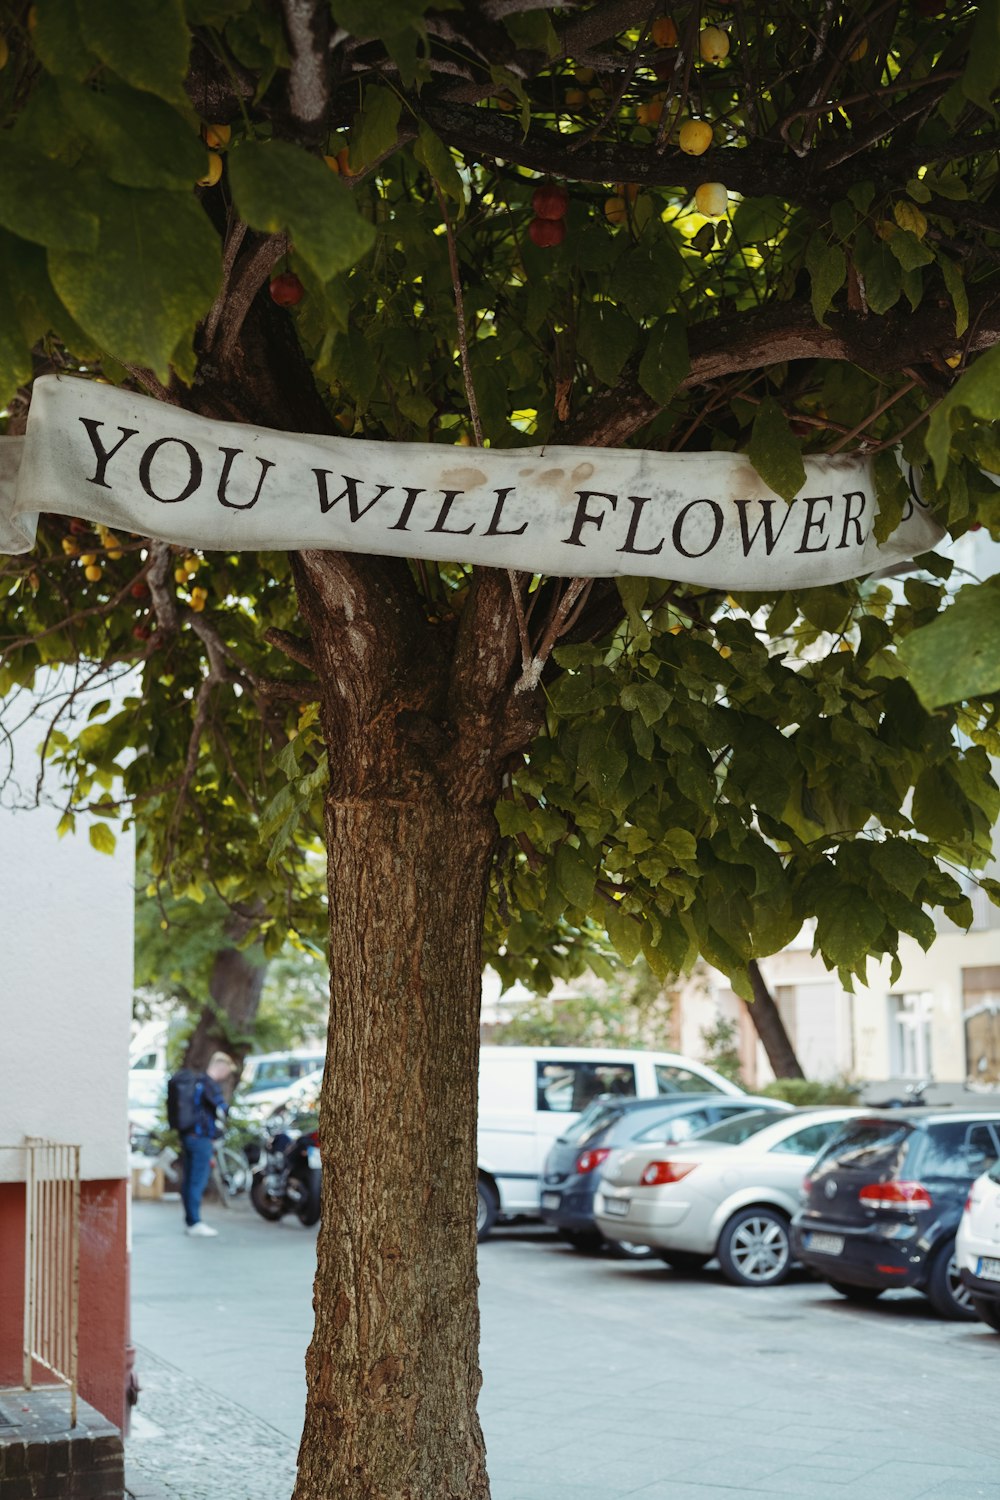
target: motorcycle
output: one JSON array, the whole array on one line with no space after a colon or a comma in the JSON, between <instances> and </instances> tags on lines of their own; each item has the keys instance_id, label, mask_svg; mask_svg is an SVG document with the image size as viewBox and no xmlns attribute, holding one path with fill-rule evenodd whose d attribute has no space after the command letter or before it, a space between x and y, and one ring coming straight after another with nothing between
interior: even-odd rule
<instances>
[{"instance_id":1,"label":"motorcycle","mask_svg":"<svg viewBox=\"0 0 1000 1500\"><path fill-rule=\"evenodd\" d=\"M310 1226L318 1222L321 1210L321 1162L317 1129L311 1127L298 1132L294 1123L278 1120L259 1148L247 1152L248 1157L258 1156L254 1162L250 1198L254 1208L266 1220L277 1223L287 1212L294 1212L303 1225Z\"/></svg>"}]
</instances>

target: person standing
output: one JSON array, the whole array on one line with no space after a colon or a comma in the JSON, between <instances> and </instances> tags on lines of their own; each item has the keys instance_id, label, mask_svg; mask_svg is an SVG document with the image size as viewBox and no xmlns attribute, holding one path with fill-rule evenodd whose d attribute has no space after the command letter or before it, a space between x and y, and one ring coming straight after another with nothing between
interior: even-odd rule
<instances>
[{"instance_id":1,"label":"person standing","mask_svg":"<svg viewBox=\"0 0 1000 1500\"><path fill-rule=\"evenodd\" d=\"M215 1052L203 1073L181 1068L168 1082L167 1107L168 1122L180 1137L182 1160L181 1198L184 1210L186 1233L194 1237L215 1237L218 1231L201 1220L201 1202L209 1178L216 1140L222 1136L228 1104L221 1086L237 1073L237 1065L227 1053Z\"/></svg>"}]
</instances>

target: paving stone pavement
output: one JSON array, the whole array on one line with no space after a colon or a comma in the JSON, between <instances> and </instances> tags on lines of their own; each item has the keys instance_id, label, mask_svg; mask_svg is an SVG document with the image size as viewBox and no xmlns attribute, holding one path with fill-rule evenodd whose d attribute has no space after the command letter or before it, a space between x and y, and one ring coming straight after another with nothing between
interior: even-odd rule
<instances>
[{"instance_id":1,"label":"paving stone pavement","mask_svg":"<svg viewBox=\"0 0 1000 1500\"><path fill-rule=\"evenodd\" d=\"M765 1495L812 1500L1000 1500L1000 1425L995 1420L1000 1338L981 1325L942 1323L919 1296L895 1293L869 1308L854 1307L805 1277L766 1292L730 1288L716 1271L683 1277L661 1265L577 1255L540 1228L506 1228L480 1249L483 1390L480 1402L495 1500L749 1500ZM302 1359L310 1332L315 1233L293 1223L267 1225L250 1212L215 1213L220 1239L194 1242L181 1234L171 1205L139 1203L134 1206L134 1326L143 1391L126 1461L135 1500L284 1500L290 1495L304 1393Z\"/></svg>"}]
</instances>

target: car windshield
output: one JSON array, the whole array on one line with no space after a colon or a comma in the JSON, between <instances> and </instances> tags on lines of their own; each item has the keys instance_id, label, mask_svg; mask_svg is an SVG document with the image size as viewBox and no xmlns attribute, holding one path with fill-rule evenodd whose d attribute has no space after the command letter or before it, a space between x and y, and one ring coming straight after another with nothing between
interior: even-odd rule
<instances>
[{"instance_id":1,"label":"car windshield","mask_svg":"<svg viewBox=\"0 0 1000 1500\"><path fill-rule=\"evenodd\" d=\"M592 1102L572 1125L563 1132L559 1139L566 1144L582 1145L617 1121L623 1113L621 1105L606 1099L601 1098Z\"/></svg>"},{"instance_id":2,"label":"car windshield","mask_svg":"<svg viewBox=\"0 0 1000 1500\"><path fill-rule=\"evenodd\" d=\"M823 1161L835 1160L839 1168L863 1170L890 1160L911 1131L909 1126L898 1122L863 1119L855 1122L846 1122L837 1138L823 1154Z\"/></svg>"},{"instance_id":3,"label":"car windshield","mask_svg":"<svg viewBox=\"0 0 1000 1500\"><path fill-rule=\"evenodd\" d=\"M748 1139L766 1127L776 1122L777 1111L759 1110L739 1114L699 1133L697 1142L717 1142L721 1144L738 1144Z\"/></svg>"}]
</instances>

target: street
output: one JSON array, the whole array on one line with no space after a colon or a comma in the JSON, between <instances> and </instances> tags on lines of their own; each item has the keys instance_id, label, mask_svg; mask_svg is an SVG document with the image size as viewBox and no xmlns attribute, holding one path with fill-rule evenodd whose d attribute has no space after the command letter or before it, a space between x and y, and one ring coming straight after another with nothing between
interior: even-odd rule
<instances>
[{"instance_id":1,"label":"street","mask_svg":"<svg viewBox=\"0 0 1000 1500\"><path fill-rule=\"evenodd\" d=\"M827 1500L973 1500L1000 1497L1000 1434L995 1421L1000 1339L983 1325L941 1322L919 1295L894 1293L872 1308L856 1308L805 1276L770 1291L733 1289L713 1270L685 1277L663 1265L580 1256L540 1227L501 1228L480 1250L483 1389L480 1408L488 1446L493 1500L729 1500L765 1494ZM179 1204L138 1202L133 1205L133 1335L143 1390L127 1452L131 1470L180 1500L285 1500L291 1491L304 1396L303 1356L312 1327L311 1294L315 1233L291 1221L267 1225L246 1206L208 1211L221 1237L200 1242L182 1235Z\"/></svg>"}]
</instances>

